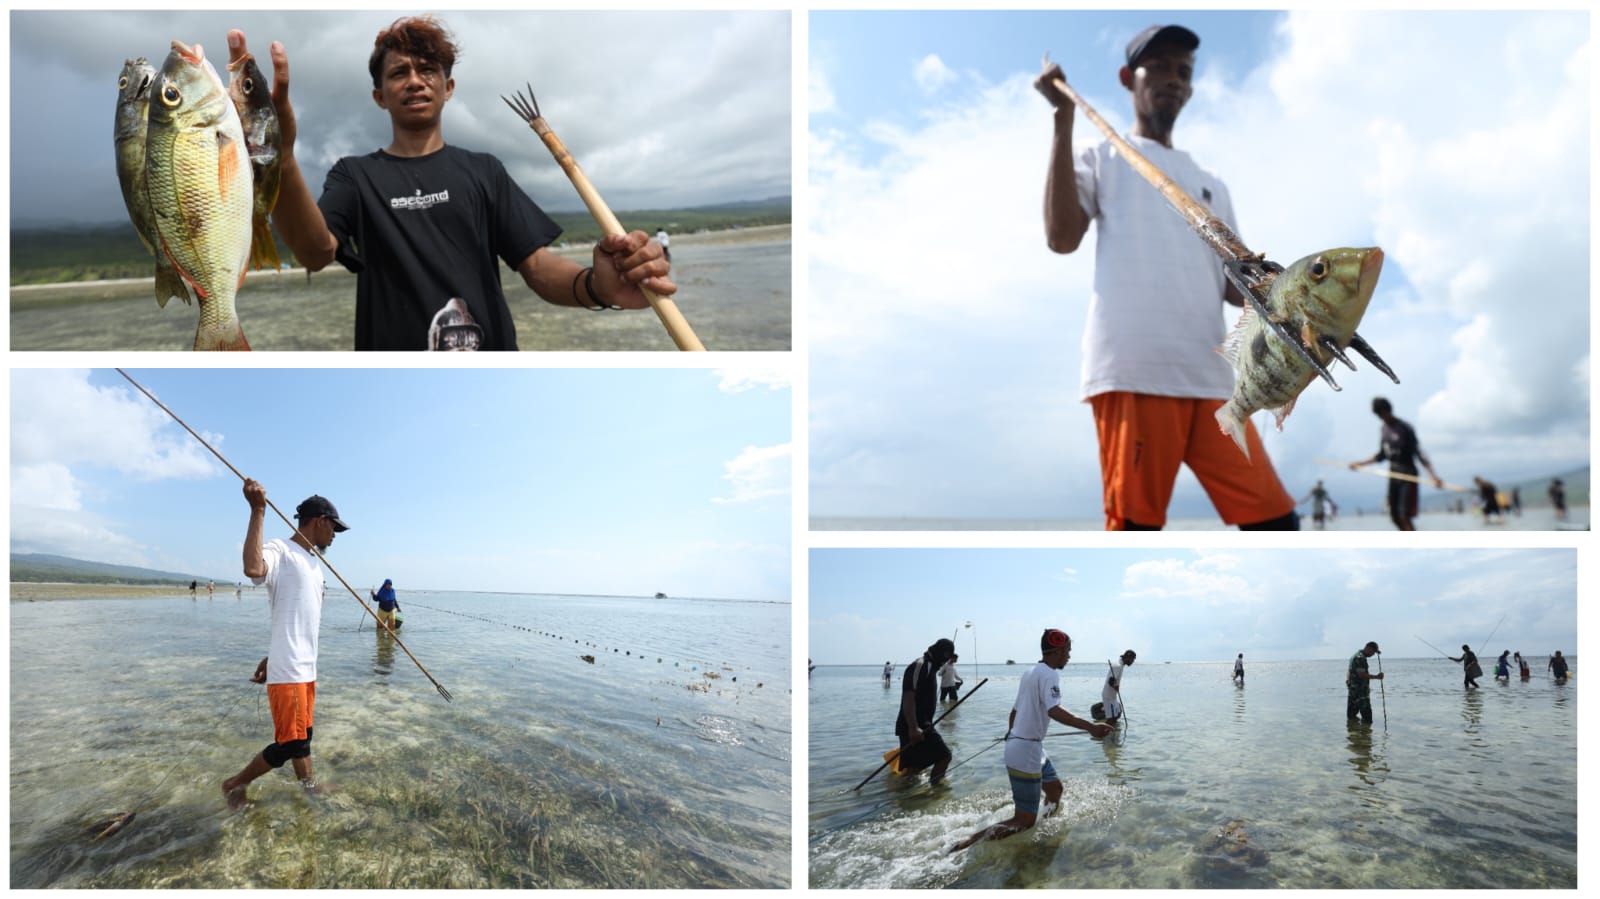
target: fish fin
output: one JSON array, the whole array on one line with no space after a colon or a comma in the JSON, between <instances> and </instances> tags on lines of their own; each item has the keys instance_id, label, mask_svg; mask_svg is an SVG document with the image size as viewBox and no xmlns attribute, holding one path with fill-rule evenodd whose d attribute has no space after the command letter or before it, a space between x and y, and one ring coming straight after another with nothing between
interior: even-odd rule
<instances>
[{"instance_id":1,"label":"fish fin","mask_svg":"<svg viewBox=\"0 0 1600 899\"><path fill-rule=\"evenodd\" d=\"M1231 365L1237 367L1240 351L1246 339L1245 334L1255 320L1255 315L1252 305L1246 304L1234 327L1224 340L1218 351L1227 361Z\"/></svg>"},{"instance_id":2,"label":"fish fin","mask_svg":"<svg viewBox=\"0 0 1600 899\"><path fill-rule=\"evenodd\" d=\"M250 347L246 340L238 319L234 317L222 322L209 326L202 323L197 329L194 347L196 351L249 351Z\"/></svg>"},{"instance_id":3,"label":"fish fin","mask_svg":"<svg viewBox=\"0 0 1600 899\"><path fill-rule=\"evenodd\" d=\"M281 263L268 218L263 215L253 221L251 253L251 267L257 269L267 268L276 271L281 270Z\"/></svg>"},{"instance_id":4,"label":"fish fin","mask_svg":"<svg viewBox=\"0 0 1600 899\"><path fill-rule=\"evenodd\" d=\"M1215 415L1221 431L1231 437L1248 461L1250 457L1246 436L1245 424L1249 418L1241 418L1234 410L1234 403L1230 400L1218 409Z\"/></svg>"},{"instance_id":5,"label":"fish fin","mask_svg":"<svg viewBox=\"0 0 1600 899\"><path fill-rule=\"evenodd\" d=\"M219 130L216 134L217 138L218 158L218 192L224 203L229 198L230 189L238 178L241 154L235 149L235 141L224 132Z\"/></svg>"},{"instance_id":6,"label":"fish fin","mask_svg":"<svg viewBox=\"0 0 1600 899\"><path fill-rule=\"evenodd\" d=\"M1281 407L1272 411L1275 418L1277 429L1282 432L1284 422L1291 412L1297 402L1298 396L1294 396Z\"/></svg>"},{"instance_id":7,"label":"fish fin","mask_svg":"<svg viewBox=\"0 0 1600 899\"><path fill-rule=\"evenodd\" d=\"M172 297L180 298L187 305L192 305L192 299L184 279L174 267L163 256L157 263L155 273L155 294L159 306L163 308Z\"/></svg>"}]
</instances>

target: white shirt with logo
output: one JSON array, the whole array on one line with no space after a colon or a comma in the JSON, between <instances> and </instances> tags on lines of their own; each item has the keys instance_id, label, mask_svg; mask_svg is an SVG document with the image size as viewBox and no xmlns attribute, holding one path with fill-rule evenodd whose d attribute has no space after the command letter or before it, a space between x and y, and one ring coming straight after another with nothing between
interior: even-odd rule
<instances>
[{"instance_id":1,"label":"white shirt with logo","mask_svg":"<svg viewBox=\"0 0 1600 899\"><path fill-rule=\"evenodd\" d=\"M1116 391L1176 397L1226 399L1233 393L1233 371L1217 350L1236 311L1224 303L1225 278L1219 257L1145 178L1133 169L1108 141L1079 153L1075 168L1080 205L1097 226L1094 289L1082 342L1083 353L1081 399ZM1230 195L1220 179L1199 167L1188 154L1145 138L1130 136L1126 139L1197 201L1237 232Z\"/></svg>"},{"instance_id":2,"label":"white shirt with logo","mask_svg":"<svg viewBox=\"0 0 1600 899\"><path fill-rule=\"evenodd\" d=\"M1026 773L1041 773L1046 756L1042 741L1050 721L1048 710L1060 705L1059 672L1041 660L1022 678L1014 708L1015 716L1005 747L1005 763L1007 768Z\"/></svg>"},{"instance_id":3,"label":"white shirt with logo","mask_svg":"<svg viewBox=\"0 0 1600 899\"><path fill-rule=\"evenodd\" d=\"M271 612L271 638L268 657L267 684L315 682L320 617L325 589L325 580L321 565L310 552L289 540L276 539L263 544L263 556L268 573L262 578L251 578L253 585L266 584Z\"/></svg>"}]
</instances>

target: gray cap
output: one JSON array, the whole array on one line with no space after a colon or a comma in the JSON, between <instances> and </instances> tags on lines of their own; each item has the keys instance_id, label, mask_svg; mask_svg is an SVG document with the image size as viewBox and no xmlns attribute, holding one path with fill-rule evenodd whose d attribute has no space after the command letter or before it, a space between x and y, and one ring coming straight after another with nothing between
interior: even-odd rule
<instances>
[{"instance_id":1,"label":"gray cap","mask_svg":"<svg viewBox=\"0 0 1600 899\"><path fill-rule=\"evenodd\" d=\"M1131 68L1135 66L1136 62L1149 46L1159 40L1169 40L1182 46L1186 49L1192 51L1198 48L1200 40L1196 34L1183 26L1173 25L1152 25L1142 31L1129 42L1126 49L1126 64Z\"/></svg>"}]
</instances>

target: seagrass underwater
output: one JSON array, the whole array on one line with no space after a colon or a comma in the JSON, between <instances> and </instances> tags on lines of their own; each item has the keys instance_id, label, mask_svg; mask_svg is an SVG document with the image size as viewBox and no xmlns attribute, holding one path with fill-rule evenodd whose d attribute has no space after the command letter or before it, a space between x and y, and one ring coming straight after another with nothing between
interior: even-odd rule
<instances>
[{"instance_id":1,"label":"seagrass underwater","mask_svg":"<svg viewBox=\"0 0 1600 899\"><path fill-rule=\"evenodd\" d=\"M330 796L311 799L288 774L274 773L251 786L251 808L231 814L218 789L221 779L273 737L263 689L247 680L262 652L262 591L237 600L230 583L215 596L34 602L14 598L11 608L11 882L14 887L675 888L784 887L790 882L790 726L788 604L773 602L407 591L403 640L455 694L447 704L354 602L329 596L323 616L316 735L319 780L337 788ZM137 819L102 841L86 830L138 804Z\"/></svg>"}]
</instances>

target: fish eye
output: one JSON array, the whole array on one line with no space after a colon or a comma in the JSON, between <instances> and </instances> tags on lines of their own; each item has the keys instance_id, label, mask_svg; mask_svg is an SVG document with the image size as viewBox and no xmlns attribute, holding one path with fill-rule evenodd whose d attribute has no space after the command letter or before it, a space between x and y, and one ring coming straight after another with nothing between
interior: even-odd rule
<instances>
[{"instance_id":1,"label":"fish eye","mask_svg":"<svg viewBox=\"0 0 1600 899\"><path fill-rule=\"evenodd\" d=\"M161 98L164 104L168 106L175 106L179 104L182 98L179 90L174 86L170 84L165 84L161 93Z\"/></svg>"},{"instance_id":2,"label":"fish eye","mask_svg":"<svg viewBox=\"0 0 1600 899\"><path fill-rule=\"evenodd\" d=\"M118 90L120 91L126 89L129 83L129 77L123 74L119 79Z\"/></svg>"},{"instance_id":3,"label":"fish eye","mask_svg":"<svg viewBox=\"0 0 1600 899\"><path fill-rule=\"evenodd\" d=\"M1328 267L1320 257L1319 257L1311 263L1307 270L1309 275L1313 281L1320 281L1324 279L1328 273Z\"/></svg>"},{"instance_id":4,"label":"fish eye","mask_svg":"<svg viewBox=\"0 0 1600 899\"><path fill-rule=\"evenodd\" d=\"M246 94L254 93L255 89L253 79L248 76L247 75L243 82L244 90Z\"/></svg>"}]
</instances>

